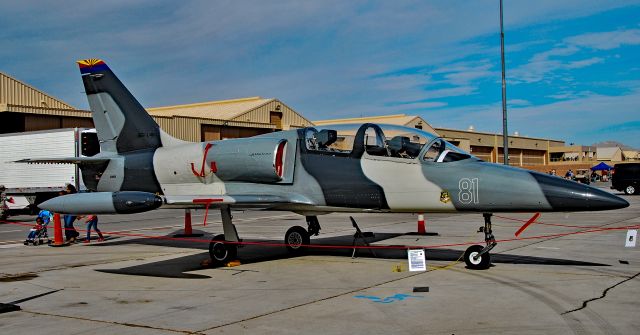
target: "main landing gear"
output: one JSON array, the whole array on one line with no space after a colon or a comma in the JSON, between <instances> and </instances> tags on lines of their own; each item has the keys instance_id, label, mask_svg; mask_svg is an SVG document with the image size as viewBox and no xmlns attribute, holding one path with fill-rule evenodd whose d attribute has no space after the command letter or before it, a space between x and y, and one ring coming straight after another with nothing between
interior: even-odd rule
<instances>
[{"instance_id":1,"label":"main landing gear","mask_svg":"<svg viewBox=\"0 0 640 335\"><path fill-rule=\"evenodd\" d=\"M224 234L217 235L210 241L209 250L210 256L214 264L219 265L223 265L235 259L237 255L238 244L232 242L240 242L236 229L232 222L232 218L231 211L229 206L222 206L220 210L223 224L223 230ZM226 243L231 242L233 243Z\"/></svg>"},{"instance_id":2,"label":"main landing gear","mask_svg":"<svg viewBox=\"0 0 640 335\"><path fill-rule=\"evenodd\" d=\"M284 241L286 245L288 251L292 254L297 255L303 253L305 249L310 243L310 236L312 235L317 236L321 228L318 220L316 216L306 216L308 228L306 229L300 226L294 226L287 230Z\"/></svg>"},{"instance_id":3,"label":"main landing gear","mask_svg":"<svg viewBox=\"0 0 640 335\"><path fill-rule=\"evenodd\" d=\"M484 221L484 227L479 228L478 232L484 232L485 238L486 246L476 245L471 246L465 251L464 258L466 264L469 269L480 270L489 268L491 263L489 251L493 249L497 244L494 235L492 234L491 219L492 213L483 213Z\"/></svg>"},{"instance_id":4,"label":"main landing gear","mask_svg":"<svg viewBox=\"0 0 640 335\"><path fill-rule=\"evenodd\" d=\"M224 234L217 235L212 238L209 247L209 253L212 260L215 265L223 265L233 260L237 257L238 249L240 240L237 233L235 226L232 222L232 218L231 211L229 206L224 206L220 208ZM317 236L321 228L318 220L316 216L306 216L308 228L306 229L300 226L296 226L292 227L286 232L284 241L290 253L295 254L301 254L310 243L310 236L313 235Z\"/></svg>"}]
</instances>

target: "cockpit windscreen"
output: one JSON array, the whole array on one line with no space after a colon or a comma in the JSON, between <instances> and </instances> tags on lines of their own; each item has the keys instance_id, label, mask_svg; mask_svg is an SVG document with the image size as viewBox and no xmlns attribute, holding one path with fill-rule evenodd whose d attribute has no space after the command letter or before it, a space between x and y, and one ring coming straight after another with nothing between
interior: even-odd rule
<instances>
[{"instance_id":1,"label":"cockpit windscreen","mask_svg":"<svg viewBox=\"0 0 640 335\"><path fill-rule=\"evenodd\" d=\"M419 159L429 162L451 162L471 158L472 156L443 139L425 131L418 129L394 125L378 124L340 124L313 127L305 129L305 142L308 150L312 151L330 152L340 154L347 154L353 151L354 147L363 146L367 155L372 156L390 157L406 159ZM355 143L359 141L364 143ZM356 136L360 133L360 137Z\"/></svg>"}]
</instances>

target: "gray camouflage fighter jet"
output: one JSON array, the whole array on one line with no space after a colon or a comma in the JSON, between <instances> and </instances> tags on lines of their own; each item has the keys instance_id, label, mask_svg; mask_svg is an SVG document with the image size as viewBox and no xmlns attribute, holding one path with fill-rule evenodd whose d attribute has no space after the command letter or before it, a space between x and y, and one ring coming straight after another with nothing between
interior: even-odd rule
<instances>
[{"instance_id":1,"label":"gray camouflage fighter jet","mask_svg":"<svg viewBox=\"0 0 640 335\"><path fill-rule=\"evenodd\" d=\"M465 252L465 261L470 268L487 268L490 264L489 252L496 244L491 228L491 212L532 212L609 210L627 207L628 202L603 190L531 171L484 162L432 134L411 128L374 124L325 126L270 133L249 138L193 143L175 139L163 131L102 60L94 59L78 61L102 152L92 157L73 157L61 159L31 159L24 162L72 163L79 164L86 185L92 192L60 196L41 203L39 207L60 213L137 213L160 208L216 208L221 210L224 234L214 237L209 245L212 260L222 263L236 257L239 238L231 217L231 209L252 208L295 212L306 216L307 228L296 226L287 231L284 240L292 252L301 251L320 230L317 215L333 212L378 212L387 213L410 212L475 212L484 214L485 246L474 245Z\"/></svg>"}]
</instances>

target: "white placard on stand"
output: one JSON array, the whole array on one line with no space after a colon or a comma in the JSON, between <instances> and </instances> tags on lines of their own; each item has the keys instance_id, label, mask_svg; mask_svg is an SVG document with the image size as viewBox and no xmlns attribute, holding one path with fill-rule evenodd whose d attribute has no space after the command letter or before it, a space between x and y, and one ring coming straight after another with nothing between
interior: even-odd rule
<instances>
[{"instance_id":1,"label":"white placard on stand","mask_svg":"<svg viewBox=\"0 0 640 335\"><path fill-rule=\"evenodd\" d=\"M637 234L637 230L628 230L626 237L625 243L625 247L634 247L636 246Z\"/></svg>"},{"instance_id":2,"label":"white placard on stand","mask_svg":"<svg viewBox=\"0 0 640 335\"><path fill-rule=\"evenodd\" d=\"M426 271L425 249L409 249L408 252L409 271Z\"/></svg>"}]
</instances>

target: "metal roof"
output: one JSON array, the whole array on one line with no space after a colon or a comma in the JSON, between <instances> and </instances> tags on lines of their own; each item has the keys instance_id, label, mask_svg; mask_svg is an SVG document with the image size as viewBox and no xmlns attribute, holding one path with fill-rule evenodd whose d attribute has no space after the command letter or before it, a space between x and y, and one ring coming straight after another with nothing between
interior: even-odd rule
<instances>
[{"instance_id":1,"label":"metal roof","mask_svg":"<svg viewBox=\"0 0 640 335\"><path fill-rule=\"evenodd\" d=\"M250 97L248 98L234 99L230 100L214 101L181 105L147 108L148 113L155 116L164 116L168 117L175 116L223 120L232 120L237 118L250 111L275 100L258 97Z\"/></svg>"},{"instance_id":2,"label":"metal roof","mask_svg":"<svg viewBox=\"0 0 640 335\"><path fill-rule=\"evenodd\" d=\"M640 158L640 152L636 150L623 150L623 154L625 158L629 159L633 159Z\"/></svg>"},{"instance_id":3,"label":"metal roof","mask_svg":"<svg viewBox=\"0 0 640 335\"><path fill-rule=\"evenodd\" d=\"M333 119L312 121L315 125L339 124L358 123L378 123L398 125L405 125L411 122L417 118L419 118L418 116L414 116L403 114L397 114L393 115L374 116L354 118Z\"/></svg>"},{"instance_id":4,"label":"metal roof","mask_svg":"<svg viewBox=\"0 0 640 335\"><path fill-rule=\"evenodd\" d=\"M599 160L608 159L612 159L619 152L621 152L621 148L617 147L597 147L596 150L596 155Z\"/></svg>"},{"instance_id":5,"label":"metal roof","mask_svg":"<svg viewBox=\"0 0 640 335\"><path fill-rule=\"evenodd\" d=\"M40 108L67 109L75 109L74 107L35 88L8 75L4 73L0 72L0 104L12 106L26 106Z\"/></svg>"}]
</instances>

